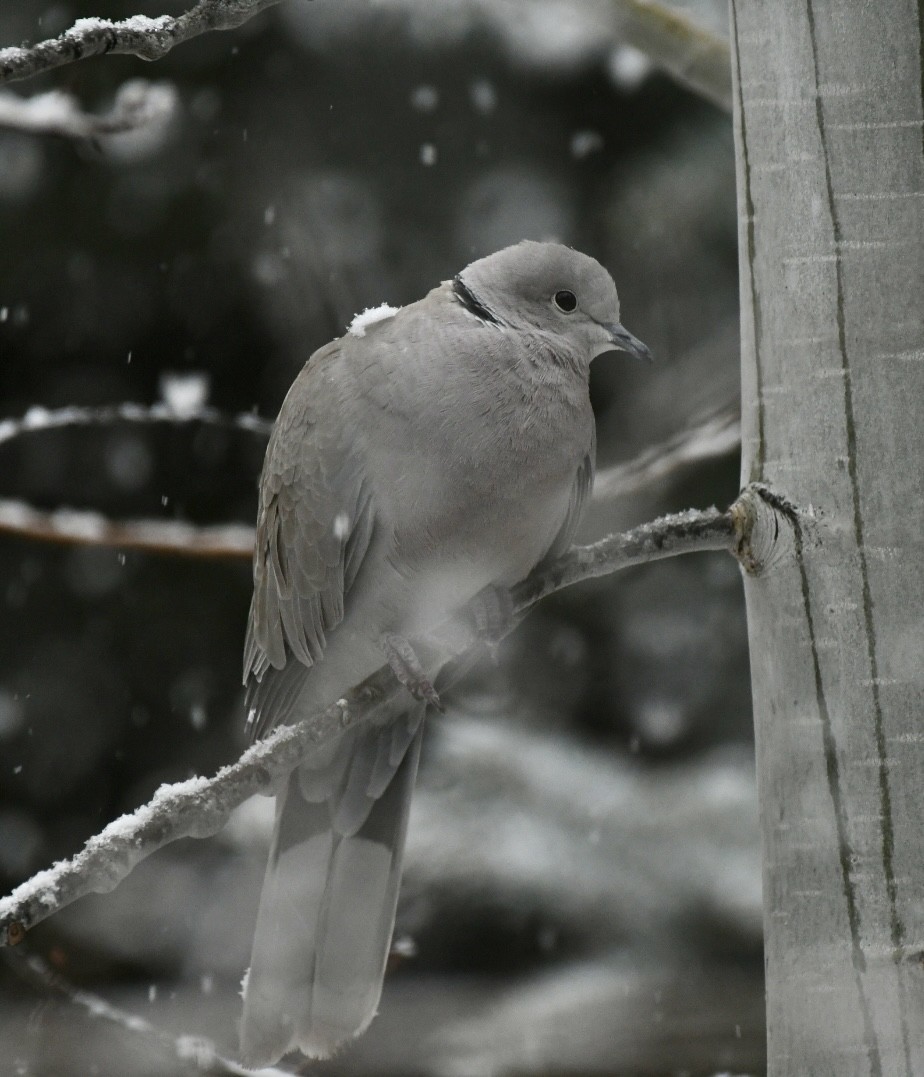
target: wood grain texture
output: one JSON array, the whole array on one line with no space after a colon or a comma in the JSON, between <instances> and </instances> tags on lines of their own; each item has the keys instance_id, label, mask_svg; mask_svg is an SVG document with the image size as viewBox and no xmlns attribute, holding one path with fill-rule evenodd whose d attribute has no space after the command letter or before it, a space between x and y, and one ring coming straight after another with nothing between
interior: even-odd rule
<instances>
[{"instance_id":1,"label":"wood grain texture","mask_svg":"<svg viewBox=\"0 0 924 1077\"><path fill-rule=\"evenodd\" d=\"M770 1074L904 1075L924 1072L924 857L918 816L924 782L924 735L920 728L920 702L924 693L924 564L920 509L924 495L924 195L920 5L894 0L881 3L732 0L732 25L741 279L743 384L742 475L767 484L803 510L791 555L771 572L746 581L763 835Z\"/></svg>"}]
</instances>

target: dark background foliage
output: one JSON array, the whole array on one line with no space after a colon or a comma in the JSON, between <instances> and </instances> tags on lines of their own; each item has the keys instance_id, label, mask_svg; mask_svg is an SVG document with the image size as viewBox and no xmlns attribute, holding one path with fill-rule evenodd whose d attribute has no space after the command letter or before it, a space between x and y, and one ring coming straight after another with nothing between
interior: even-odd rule
<instances>
[{"instance_id":1,"label":"dark background foliage","mask_svg":"<svg viewBox=\"0 0 924 1077\"><path fill-rule=\"evenodd\" d=\"M653 371L612 355L597 362L592 385L603 468L669 436L737 394L737 264L733 156L730 119L656 73L614 39L607 3L374 4L292 1L230 33L201 37L152 66L121 56L89 61L15 88L29 94L55 85L102 109L127 78L167 79L176 86L181 108L166 128L83 143L0 132L0 418L41 407L156 401L184 376L221 410L273 415L298 368L367 305L409 302L474 258L521 238L558 238L602 259L619 284L625 322L657 355ZM398 932L417 954L396 962L374 1028L330 1071L469 1074L502 1072L701 1073L762 1066L760 918L745 625L736 566L716 554L656 565L562 595L529 620L503 647L499 666L477 669L431 728L414 815ZM61 547L3 534L0 542L0 881L6 890L149 797L159 783L212 771L243 748L240 657L250 566L92 547ZM87 899L31 933L27 945L65 975L169 1031L210 1035L230 1055L271 812L267 801L244 807L222 838L165 849L111 895ZM252 522L263 443L257 435L193 422L38 431L0 447L0 494L47 508L89 507L113 517ZM22 1074L187 1072L170 1050L49 1000L9 968L0 983L0 1053ZM655 487L592 507L584 539L672 510L731 501L738 485L735 457L676 472ZM2 44L56 34L78 17L135 15L135 3L21 1L0 10ZM692 5L698 17L716 20L711 4ZM171 3L145 13L179 13Z\"/></svg>"}]
</instances>

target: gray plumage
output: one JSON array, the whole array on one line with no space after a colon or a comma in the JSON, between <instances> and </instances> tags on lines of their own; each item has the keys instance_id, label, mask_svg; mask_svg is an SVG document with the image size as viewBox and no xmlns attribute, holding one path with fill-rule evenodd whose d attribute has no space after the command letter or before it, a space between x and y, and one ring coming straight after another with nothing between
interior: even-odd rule
<instances>
[{"instance_id":1,"label":"gray plumage","mask_svg":"<svg viewBox=\"0 0 924 1077\"><path fill-rule=\"evenodd\" d=\"M592 483L596 435L588 393L589 362L605 350L647 351L620 326L617 293L608 273L593 259L560 245L526 242L479 260L407 308L355 321L349 333L313 354L286 397L269 444L261 480L253 595L244 659L249 727L253 737L321 711L383 663L382 637L421 635L488 585L509 586L570 544ZM393 925L409 804L417 769L425 706L408 695L399 712L382 722L355 727L322 748L292 776L277 802L276 828L257 920L241 1030L242 1054L251 1064L269 1064L294 1047L321 1058L367 1027L378 1005Z\"/></svg>"}]
</instances>

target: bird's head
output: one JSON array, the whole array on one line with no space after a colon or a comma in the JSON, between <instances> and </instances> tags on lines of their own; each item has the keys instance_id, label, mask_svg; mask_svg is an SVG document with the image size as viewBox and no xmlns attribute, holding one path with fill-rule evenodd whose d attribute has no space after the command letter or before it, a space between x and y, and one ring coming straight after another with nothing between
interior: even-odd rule
<instances>
[{"instance_id":1,"label":"bird's head","mask_svg":"<svg viewBox=\"0 0 924 1077\"><path fill-rule=\"evenodd\" d=\"M651 359L649 349L622 326L616 287L607 270L593 258L560 244L529 241L523 241L472 263L454 278L453 287L458 299L483 320L516 329L531 329L563 338L568 347L588 363L603 352L623 351L642 359Z\"/></svg>"}]
</instances>

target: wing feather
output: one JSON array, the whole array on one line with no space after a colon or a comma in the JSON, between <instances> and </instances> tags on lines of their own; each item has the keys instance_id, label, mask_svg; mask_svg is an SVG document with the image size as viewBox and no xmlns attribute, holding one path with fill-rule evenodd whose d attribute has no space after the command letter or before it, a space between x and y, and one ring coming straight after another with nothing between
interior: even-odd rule
<instances>
[{"instance_id":1,"label":"wing feather","mask_svg":"<svg viewBox=\"0 0 924 1077\"><path fill-rule=\"evenodd\" d=\"M566 517L562 526L543 561L554 559L567 551L572 544L574 536L587 504L593 484L595 469L596 443L595 429L589 450L578 469L571 489Z\"/></svg>"},{"instance_id":2,"label":"wing feather","mask_svg":"<svg viewBox=\"0 0 924 1077\"><path fill-rule=\"evenodd\" d=\"M248 728L253 738L266 734L297 696L308 670L320 659L329 633L343 620L344 602L369 548L374 527L374 509L357 442L349 428L345 401L339 376L340 347L337 341L315 354L297 378L283 404L268 447L262 475L254 563L254 589L244 649L244 681L247 686Z\"/></svg>"}]
</instances>

